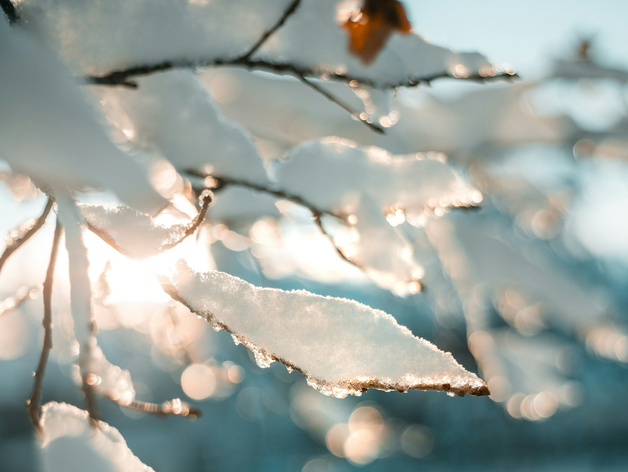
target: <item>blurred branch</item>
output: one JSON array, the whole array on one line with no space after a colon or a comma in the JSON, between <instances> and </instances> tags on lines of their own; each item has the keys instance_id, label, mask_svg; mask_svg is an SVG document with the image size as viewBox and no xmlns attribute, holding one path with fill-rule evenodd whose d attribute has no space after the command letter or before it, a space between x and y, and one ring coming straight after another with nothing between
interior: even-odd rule
<instances>
[{"instance_id":1,"label":"blurred branch","mask_svg":"<svg viewBox=\"0 0 628 472\"><path fill-rule=\"evenodd\" d=\"M318 85L312 82L304 76L300 74L299 78L302 82L321 94L328 99L339 106L350 114L352 118L357 118L360 122L364 124L374 131L381 134L385 134L384 128L366 119L362 118L361 114Z\"/></svg>"},{"instance_id":2,"label":"blurred branch","mask_svg":"<svg viewBox=\"0 0 628 472\"><path fill-rule=\"evenodd\" d=\"M186 170L185 173L189 175L205 179L211 179L212 188L216 193L229 186L238 186L246 188L273 196L279 199L287 200L300 206L307 208L312 214L312 218L315 222L323 235L331 242L337 252L344 260L357 267L366 273L368 269L363 264L345 255L342 249L336 245L333 239L325 229L321 219L322 215L329 215L347 224L346 218L339 214L326 210L322 210L298 196L289 194L283 191L273 189L241 180L222 177L217 177L206 175L194 170Z\"/></svg>"},{"instance_id":3,"label":"blurred branch","mask_svg":"<svg viewBox=\"0 0 628 472\"><path fill-rule=\"evenodd\" d=\"M256 60L241 58L234 58L228 59L215 58L213 59L196 61L185 59L166 61L159 63L135 66L130 68L117 70L101 76L85 76L84 80L89 84L112 86L125 86L131 88L137 88L139 84L131 79L169 70L178 69L193 69L216 66L239 66L251 70L261 70L278 74L289 74L297 77L316 78L324 75L332 81L369 87L377 89L394 89L400 87L413 87L422 84L429 85L432 81L443 78L481 82L486 82L503 79L508 80L518 78L517 73L507 72L501 72L491 76L485 76L478 74L474 74L463 77L455 76L450 72L445 71L428 76L409 78L403 82L387 83L379 83L371 79L327 70L317 70L288 63L273 62L268 60Z\"/></svg>"},{"instance_id":4,"label":"blurred branch","mask_svg":"<svg viewBox=\"0 0 628 472\"><path fill-rule=\"evenodd\" d=\"M11 25L15 24L20 18L11 0L0 0L0 6L7 17Z\"/></svg>"},{"instance_id":5,"label":"blurred branch","mask_svg":"<svg viewBox=\"0 0 628 472\"><path fill-rule=\"evenodd\" d=\"M194 234L204 221L208 210L213 201L214 197L213 192L206 188L199 197L199 199L201 206L199 212L192 221L188 224L184 233L180 239L167 245L162 248L164 251L172 248L179 244L188 237Z\"/></svg>"},{"instance_id":6,"label":"blurred branch","mask_svg":"<svg viewBox=\"0 0 628 472\"><path fill-rule=\"evenodd\" d=\"M40 410L41 406L43 381L45 374L46 367L50 352L53 346L52 335L53 322L52 321L52 290L55 270L60 240L63 229L58 219L57 220L53 240L50 258L43 286L43 294L44 314L42 323L44 330L44 336L43 345L39 362L35 375L35 380L33 390L30 398L27 402L27 410L30 421L38 434L41 434L41 414Z\"/></svg>"},{"instance_id":7,"label":"blurred branch","mask_svg":"<svg viewBox=\"0 0 628 472\"><path fill-rule=\"evenodd\" d=\"M135 400L127 404L115 399L109 395L104 397L124 408L154 414L160 416L175 416L188 417L191 419L196 419L202 415L201 410L190 406L186 403L177 398L160 404L146 402Z\"/></svg>"},{"instance_id":8,"label":"blurred branch","mask_svg":"<svg viewBox=\"0 0 628 472\"><path fill-rule=\"evenodd\" d=\"M240 58L240 60L247 60L265 43L267 39L279 29L291 15L295 12L299 5L301 0L294 0L288 7L285 11L281 18L268 30L264 33L260 39L253 45L251 49Z\"/></svg>"},{"instance_id":9,"label":"blurred branch","mask_svg":"<svg viewBox=\"0 0 628 472\"><path fill-rule=\"evenodd\" d=\"M49 197L43 212L41 216L37 219L30 229L7 245L4 252L0 257L0 271L7 260L11 255L14 252L37 232L44 224L48 215L52 208L54 202L52 198Z\"/></svg>"},{"instance_id":10,"label":"blurred branch","mask_svg":"<svg viewBox=\"0 0 628 472\"><path fill-rule=\"evenodd\" d=\"M185 174L206 180L211 178L210 185L207 185L208 182L204 182L206 187L210 187L214 192L218 192L223 189L229 186L238 186L247 188L259 192L268 194L280 199L284 199L310 210L315 217L325 214L327 214L345 222L345 218L338 214L325 210L319 209L313 204L306 201L302 198L298 196L289 194L289 193L242 180L225 177L220 177L204 174L198 171L189 169L183 171ZM205 190L196 188L196 190Z\"/></svg>"}]
</instances>

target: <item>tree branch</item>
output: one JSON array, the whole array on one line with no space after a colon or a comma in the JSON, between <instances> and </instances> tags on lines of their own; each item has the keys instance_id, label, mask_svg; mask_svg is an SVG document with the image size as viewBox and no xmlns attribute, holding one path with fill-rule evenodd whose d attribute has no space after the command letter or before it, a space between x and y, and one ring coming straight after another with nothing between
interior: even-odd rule
<instances>
[{"instance_id":1,"label":"tree branch","mask_svg":"<svg viewBox=\"0 0 628 472\"><path fill-rule=\"evenodd\" d=\"M128 404L115 399L109 395L104 397L124 408L154 414L160 416L175 416L188 417L191 419L196 419L202 415L202 410L190 406L186 403L177 398L160 404L146 402L142 401L134 400Z\"/></svg>"},{"instance_id":2,"label":"tree branch","mask_svg":"<svg viewBox=\"0 0 628 472\"><path fill-rule=\"evenodd\" d=\"M509 71L500 72L493 75L472 74L464 77L460 76L454 76L451 72L445 71L428 76L408 78L408 80L397 82L379 83L366 77L361 77L324 69L316 69L294 65L289 63L275 62L267 60L257 60L238 58L215 58L204 60L197 60L181 59L164 61L159 63L134 66L126 69L117 70L101 76L85 76L84 80L89 84L112 86L125 86L133 88L137 88L137 83L131 79L169 70L176 69L193 69L206 67L233 66L238 66L251 70L261 70L278 74L289 74L297 77L318 78L324 75L332 81L369 87L383 90L401 87L413 87L422 84L429 84L433 81L442 78L451 78L459 80L486 82L502 79L510 80L519 77L516 73Z\"/></svg>"},{"instance_id":3,"label":"tree branch","mask_svg":"<svg viewBox=\"0 0 628 472\"><path fill-rule=\"evenodd\" d=\"M20 18L11 0L0 0L0 6L7 17L11 25L15 24Z\"/></svg>"},{"instance_id":4,"label":"tree branch","mask_svg":"<svg viewBox=\"0 0 628 472\"><path fill-rule=\"evenodd\" d=\"M164 251L175 247L188 237L194 234L206 218L207 212L210 206L213 202L214 196L213 192L206 188L199 197L199 201L201 205L199 212L191 222L187 226L184 233L179 240L166 245L162 249Z\"/></svg>"},{"instance_id":5,"label":"tree branch","mask_svg":"<svg viewBox=\"0 0 628 472\"><path fill-rule=\"evenodd\" d=\"M54 202L52 198L48 198L46 205L42 214L25 233L10 241L0 257L0 271L7 260L11 255L14 252L37 232L44 224L48 215L52 208ZM18 228L12 231L20 230ZM23 222L20 226L24 225Z\"/></svg>"},{"instance_id":6,"label":"tree branch","mask_svg":"<svg viewBox=\"0 0 628 472\"><path fill-rule=\"evenodd\" d=\"M182 236L177 240L162 247L161 250L165 251L171 249L179 244L188 237L194 234L204 221L208 210L213 201L214 196L212 191L208 189L204 189L200 194L199 199L201 206L199 212L191 222L187 226ZM89 230L122 255L132 258L133 255L120 246L107 232L93 225L88 221L86 221L86 225Z\"/></svg>"},{"instance_id":7,"label":"tree branch","mask_svg":"<svg viewBox=\"0 0 628 472\"><path fill-rule=\"evenodd\" d=\"M247 53L240 57L240 60L247 60L265 43L267 39L279 29L291 15L295 12L299 5L301 0L293 0L277 23L264 33L261 38L257 41Z\"/></svg>"},{"instance_id":8,"label":"tree branch","mask_svg":"<svg viewBox=\"0 0 628 472\"><path fill-rule=\"evenodd\" d=\"M30 421L38 434L41 434L41 406L43 379L44 379L46 367L50 352L53 346L52 337L52 303L51 299L54 276L60 240L63 229L58 219L57 220L53 240L51 253L48 267L43 287L43 294L44 314L42 323L44 330L44 336L43 345L39 362L35 375L35 379L32 393L30 398L27 402L27 410Z\"/></svg>"},{"instance_id":9,"label":"tree branch","mask_svg":"<svg viewBox=\"0 0 628 472\"><path fill-rule=\"evenodd\" d=\"M366 266L355 260L346 256L342 249L337 246L331 236L324 228L321 218L324 215L328 215L347 223L346 218L336 213L326 210L322 210L298 196L289 194L283 191L272 189L256 184L241 180L222 177L217 177L205 175L195 170L186 170L184 173L205 179L212 179L213 189L216 193L229 186L238 186L246 188L273 196L279 199L284 199L303 207L307 208L312 214L312 218L315 222L323 235L330 241L339 255L345 260L365 272L367 272Z\"/></svg>"},{"instance_id":10,"label":"tree branch","mask_svg":"<svg viewBox=\"0 0 628 472\"><path fill-rule=\"evenodd\" d=\"M315 90L350 114L352 118L355 118L372 130L380 134L385 134L384 128L362 117L361 114L327 91L301 74L298 78L305 84Z\"/></svg>"}]
</instances>

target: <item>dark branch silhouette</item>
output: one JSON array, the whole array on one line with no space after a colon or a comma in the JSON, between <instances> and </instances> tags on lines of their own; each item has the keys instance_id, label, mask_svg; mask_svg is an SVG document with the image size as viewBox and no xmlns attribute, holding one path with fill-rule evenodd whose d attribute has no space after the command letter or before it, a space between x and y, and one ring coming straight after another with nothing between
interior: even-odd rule
<instances>
[{"instance_id":1,"label":"dark branch silhouette","mask_svg":"<svg viewBox=\"0 0 628 472\"><path fill-rule=\"evenodd\" d=\"M269 188L264 186L237 179L222 177L217 177L206 175L194 170L186 170L184 174L205 179L211 179L212 190L217 193L221 190L229 186L238 186L273 196L279 199L287 200L291 202L306 208L312 213L312 218L321 232L331 243L337 252L344 260L358 268L368 275L368 267L354 258L347 256L343 250L336 244L333 238L326 230L321 219L323 215L329 215L347 224L348 222L345 216L327 210L323 210L308 202L298 196L289 194L283 191ZM423 285L418 281L413 280L412 282L418 282L422 291ZM205 189L194 188L197 191L204 191Z\"/></svg>"},{"instance_id":2,"label":"dark branch silhouette","mask_svg":"<svg viewBox=\"0 0 628 472\"><path fill-rule=\"evenodd\" d=\"M44 224L52 208L54 201L49 197L42 214L35 222L31 228L22 235L21 235L10 243L0 257L0 272L3 266L10 256L35 234Z\"/></svg>"},{"instance_id":3,"label":"dark branch silhouette","mask_svg":"<svg viewBox=\"0 0 628 472\"><path fill-rule=\"evenodd\" d=\"M27 402L27 410L30 421L38 434L41 434L41 412L42 388L46 367L50 352L53 346L52 335L52 290L55 270L60 240L63 229L57 219L53 240L50 258L43 287L43 296L44 314L42 323L44 330L44 336L43 345L39 362L35 375L34 387L30 398Z\"/></svg>"},{"instance_id":4,"label":"dark branch silhouette","mask_svg":"<svg viewBox=\"0 0 628 472\"><path fill-rule=\"evenodd\" d=\"M19 21L20 18L11 0L0 0L0 6L7 17L11 25L12 25Z\"/></svg>"},{"instance_id":5,"label":"dark branch silhouette","mask_svg":"<svg viewBox=\"0 0 628 472\"><path fill-rule=\"evenodd\" d=\"M459 80L486 82L503 79L510 80L520 77L514 72L502 72L487 76L476 74L469 75L465 77L454 76L451 72L446 71L428 76L409 78L405 81L384 83L380 83L368 78L322 69L318 70L287 63L275 62L267 60L257 60L237 58L216 58L205 60L195 60L183 59L164 61L159 63L133 66L129 68L117 70L101 76L85 76L84 80L90 84L110 86L123 86L135 88L139 85L131 79L175 69L193 69L217 66L238 66L251 70L260 70L280 74L288 74L296 77L317 78L324 76L332 81L361 86L366 86L377 89L394 89L400 87L413 87L422 84L429 85L432 81L443 78L451 78Z\"/></svg>"},{"instance_id":6,"label":"dark branch silhouette","mask_svg":"<svg viewBox=\"0 0 628 472\"><path fill-rule=\"evenodd\" d=\"M362 118L361 114L323 88L301 75L299 78L302 82L310 87L349 113L352 117L358 120L374 131L381 134L385 134L384 128L366 119Z\"/></svg>"},{"instance_id":7,"label":"dark branch silhouette","mask_svg":"<svg viewBox=\"0 0 628 472\"><path fill-rule=\"evenodd\" d=\"M246 60L250 58L267 40L270 36L274 34L297 9L299 5L301 0L294 0L288 7L280 19L270 29L266 31L258 41L253 45L251 49L240 58L242 60Z\"/></svg>"}]
</instances>

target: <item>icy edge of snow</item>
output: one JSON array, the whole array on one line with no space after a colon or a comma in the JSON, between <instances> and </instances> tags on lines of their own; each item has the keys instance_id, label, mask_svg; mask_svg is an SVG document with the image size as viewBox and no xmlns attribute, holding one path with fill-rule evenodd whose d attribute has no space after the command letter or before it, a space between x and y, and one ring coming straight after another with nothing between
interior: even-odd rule
<instances>
[{"instance_id":1,"label":"icy edge of snow","mask_svg":"<svg viewBox=\"0 0 628 472\"><path fill-rule=\"evenodd\" d=\"M380 310L374 309L353 300L322 296L310 293L304 290L295 290L288 292L279 289L256 287L243 280L225 273L220 275L239 285L256 292L293 293L300 293L313 299L332 300L366 309L385 319L428 349L438 353L451 362L461 372L452 379L450 373L446 372L441 375L421 376L406 373L399 381L383 378L362 376L350 379L330 381L312 374L291 361L277 355L250 341L245 334L236 332L213 313L196 309L181 294L172 278L161 277L162 288L175 300L181 303L194 313L203 317L215 330L229 332L236 344L242 344L252 351L259 367L267 368L275 361L284 365L290 371L297 371L305 377L309 385L326 395L341 398L351 395L358 396L370 389L404 392L411 390L426 390L441 391L462 396L468 393L474 396L488 396L490 393L485 383L474 374L465 370L461 365L457 363L451 354L440 350L432 343L412 335L408 328L398 324L394 317ZM177 266L183 268L197 277L205 275L193 272L183 261Z\"/></svg>"}]
</instances>

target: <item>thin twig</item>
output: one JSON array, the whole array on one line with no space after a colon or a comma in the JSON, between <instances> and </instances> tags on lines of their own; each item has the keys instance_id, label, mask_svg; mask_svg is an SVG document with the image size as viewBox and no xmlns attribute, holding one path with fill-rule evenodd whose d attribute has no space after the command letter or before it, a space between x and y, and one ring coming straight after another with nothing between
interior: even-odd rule
<instances>
[{"instance_id":1,"label":"thin twig","mask_svg":"<svg viewBox=\"0 0 628 472\"><path fill-rule=\"evenodd\" d=\"M317 78L323 76L332 81L369 87L382 90L395 89L399 87L413 87L423 84L429 85L432 81L443 78L452 78L458 80L485 82L503 79L509 80L518 78L517 73L507 72L502 72L489 76L474 74L463 77L454 76L451 72L445 71L422 77L411 77L404 81L380 83L366 77L322 69L317 69L302 67L289 63L276 62L262 59L222 58L199 60L180 59L163 61L159 63L140 65L118 70L99 76L88 75L83 78L89 84L112 86L124 86L132 88L136 88L138 84L131 79L169 70L176 69L194 69L207 67L238 66L251 70L261 70L279 74L288 74L298 77Z\"/></svg>"},{"instance_id":2,"label":"thin twig","mask_svg":"<svg viewBox=\"0 0 628 472\"><path fill-rule=\"evenodd\" d=\"M204 189L199 198L201 206L199 212L191 222L186 227L182 236L175 241L163 246L161 249L163 251L171 249L179 244L188 237L194 234L205 220L207 212L213 201L214 196L212 191L208 189ZM96 235L107 244L121 254L130 258L134 258L133 254L121 247L113 237L104 230L95 226L86 220L86 225L89 230Z\"/></svg>"},{"instance_id":3,"label":"thin twig","mask_svg":"<svg viewBox=\"0 0 628 472\"><path fill-rule=\"evenodd\" d=\"M34 387L30 398L27 402L27 410L30 421L38 434L41 434L41 414L40 410L41 406L43 381L45 374L46 367L50 352L53 346L52 335L52 290L55 270L60 240L63 229L58 219L57 220L53 240L50 258L43 287L43 296L44 314L42 322L44 330L44 336L43 345L38 366L35 375Z\"/></svg>"},{"instance_id":4,"label":"thin twig","mask_svg":"<svg viewBox=\"0 0 628 472\"><path fill-rule=\"evenodd\" d=\"M310 210L314 216L325 214L332 216L342 221L346 221L344 217L336 213L318 208L313 204L296 195L293 195L283 191L270 188L257 184L243 180L226 177L217 177L201 173L195 170L184 170L185 174L203 179L212 179L212 185L211 187L214 192L218 192L223 189L229 186L238 186L247 188L252 190L271 195L280 199L287 200Z\"/></svg>"},{"instance_id":5,"label":"thin twig","mask_svg":"<svg viewBox=\"0 0 628 472\"><path fill-rule=\"evenodd\" d=\"M270 29L265 32L262 36L252 47L248 52L241 56L240 60L247 60L265 43L267 39L279 29L291 15L295 12L299 5L301 0L293 0L281 17Z\"/></svg>"},{"instance_id":6,"label":"thin twig","mask_svg":"<svg viewBox=\"0 0 628 472\"><path fill-rule=\"evenodd\" d=\"M185 173L196 177L212 179L213 191L217 192L231 185L244 187L253 190L271 195L280 199L287 200L306 208L312 213L312 218L316 223L321 232L332 244L339 255L345 260L365 272L366 268L363 264L347 256L342 249L337 246L329 233L324 228L321 218L324 215L328 215L346 223L346 218L338 214L327 210L323 210L306 201L301 197L289 194L283 191L268 188L261 185L241 180L223 177L218 177L208 176L194 170L187 170Z\"/></svg>"},{"instance_id":7,"label":"thin twig","mask_svg":"<svg viewBox=\"0 0 628 472\"><path fill-rule=\"evenodd\" d=\"M198 213L192 221L187 226L182 236L177 240L162 247L164 251L175 247L188 237L196 233L196 232L205 219L209 208L213 201L214 197L213 192L206 188L199 197L199 201L201 205Z\"/></svg>"},{"instance_id":8,"label":"thin twig","mask_svg":"<svg viewBox=\"0 0 628 472\"><path fill-rule=\"evenodd\" d=\"M336 104L341 108L349 113L351 117L356 119L374 131L380 134L385 134L385 129L382 127L362 117L361 114L323 88L311 81L303 75L297 77L305 84L325 97L332 102Z\"/></svg>"},{"instance_id":9,"label":"thin twig","mask_svg":"<svg viewBox=\"0 0 628 472\"><path fill-rule=\"evenodd\" d=\"M202 415L202 410L192 407L178 398L159 404L135 400L129 403L125 403L115 399L109 395L104 397L124 408L147 413L155 414L159 416L176 416L187 417L191 419L196 419Z\"/></svg>"},{"instance_id":10,"label":"thin twig","mask_svg":"<svg viewBox=\"0 0 628 472\"><path fill-rule=\"evenodd\" d=\"M19 21L20 18L11 0L0 0L0 6L6 15L8 19L10 24L12 25Z\"/></svg>"},{"instance_id":11,"label":"thin twig","mask_svg":"<svg viewBox=\"0 0 628 472\"><path fill-rule=\"evenodd\" d=\"M52 208L54 202L52 198L48 198L46 205L42 214L35 222L32 227L22 235L21 235L10 243L0 257L0 272L3 266L10 256L35 234L44 224Z\"/></svg>"},{"instance_id":12,"label":"thin twig","mask_svg":"<svg viewBox=\"0 0 628 472\"><path fill-rule=\"evenodd\" d=\"M313 219L321 232L331 243L335 249L338 254L346 261L358 268L367 274L367 268L361 263L347 256L343 250L338 246L336 244L331 235L325 230L322 220L321 215L314 215Z\"/></svg>"}]
</instances>

